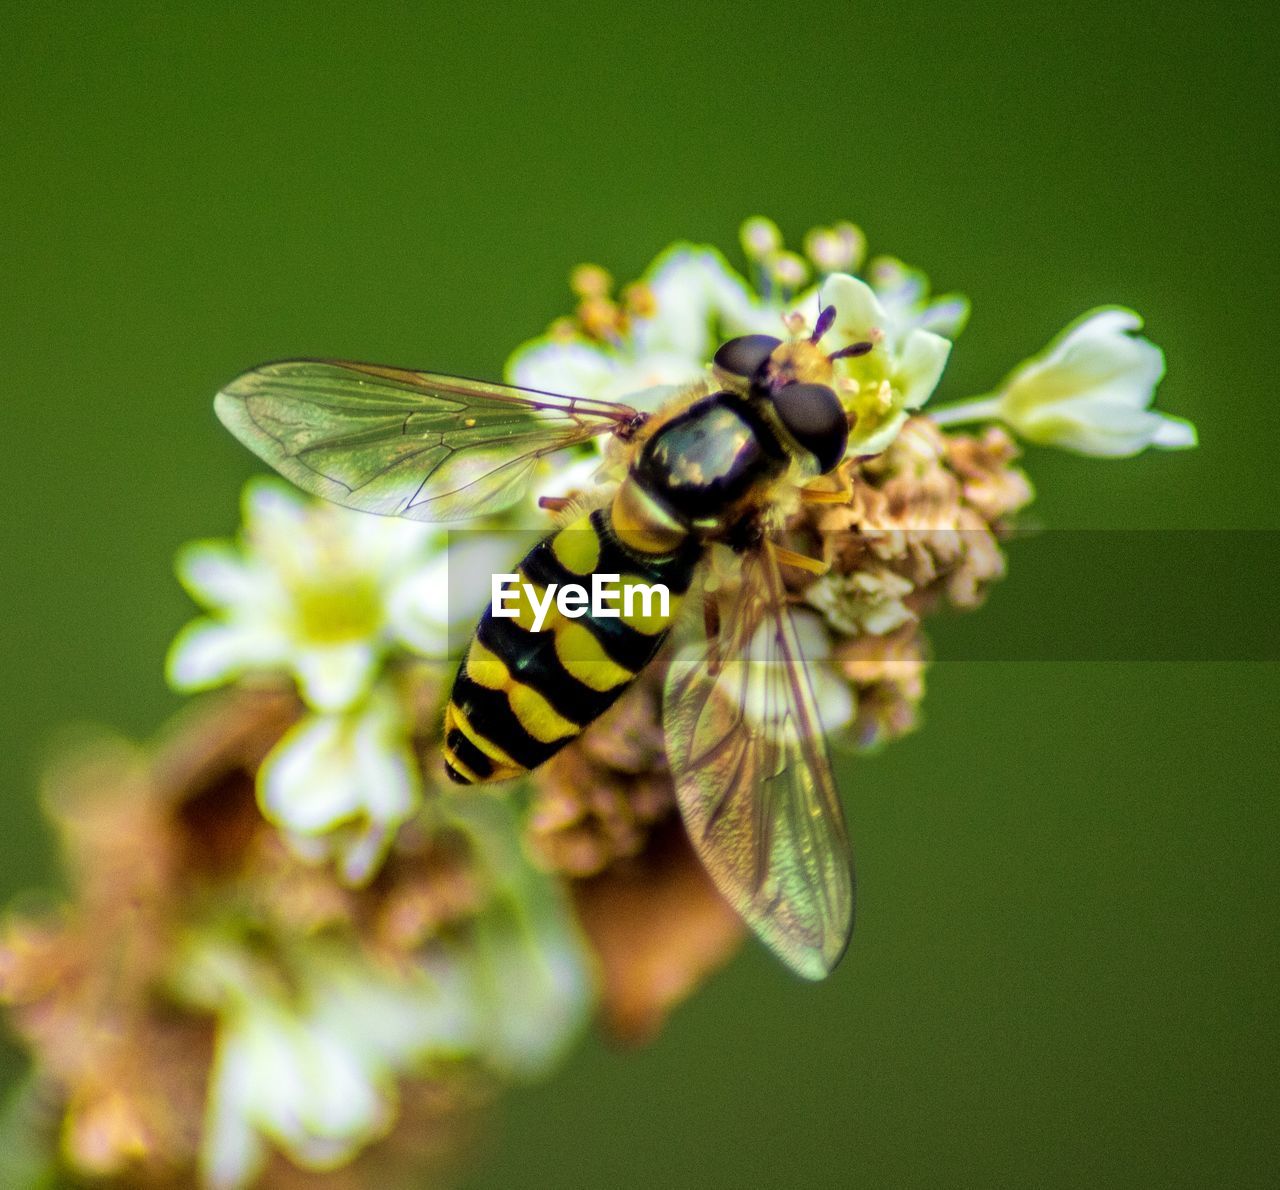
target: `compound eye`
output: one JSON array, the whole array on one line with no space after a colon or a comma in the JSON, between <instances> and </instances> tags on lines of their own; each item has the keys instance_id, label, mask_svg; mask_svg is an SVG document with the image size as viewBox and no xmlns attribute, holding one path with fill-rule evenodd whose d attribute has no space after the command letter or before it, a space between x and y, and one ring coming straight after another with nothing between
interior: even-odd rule
<instances>
[{"instance_id":1,"label":"compound eye","mask_svg":"<svg viewBox=\"0 0 1280 1190\"><path fill-rule=\"evenodd\" d=\"M777 338L762 334L753 334L732 339L726 342L716 351L713 362L719 368L732 375L749 378L755 375L782 341Z\"/></svg>"},{"instance_id":2,"label":"compound eye","mask_svg":"<svg viewBox=\"0 0 1280 1190\"><path fill-rule=\"evenodd\" d=\"M775 408L784 427L800 446L814 455L823 474L832 471L843 460L848 440L848 418L834 390L824 385L809 383L791 383L778 390L773 397Z\"/></svg>"}]
</instances>

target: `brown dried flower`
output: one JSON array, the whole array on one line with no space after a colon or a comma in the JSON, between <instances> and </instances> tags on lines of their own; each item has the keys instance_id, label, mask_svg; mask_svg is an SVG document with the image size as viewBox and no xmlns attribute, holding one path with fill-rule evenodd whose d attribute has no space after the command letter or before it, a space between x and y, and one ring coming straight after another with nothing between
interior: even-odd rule
<instances>
[{"instance_id":1,"label":"brown dried flower","mask_svg":"<svg viewBox=\"0 0 1280 1190\"><path fill-rule=\"evenodd\" d=\"M71 902L40 917L10 916L0 945L0 997L34 1058L37 1096L60 1137L60 1159L70 1173L132 1187L190 1186L201 1152L215 1042L216 1018L185 995L174 962L193 932L231 911L263 939L343 936L390 973L409 962L429 938L473 917L485 896L462 838L449 833L407 829L375 883L354 891L295 857L257 811L253 797L256 766L297 714L291 695L241 691L209 701L183 715L150 755L117 740L98 740L49 775L46 798L74 884ZM359 1171L385 1170L385 1154L404 1150L417 1177L425 1154L443 1158L491 1082L474 1063L458 1064L451 1075L407 1083L397 1125L366 1163L346 1169L342 1186L375 1185ZM302 1185L311 1176L276 1157L270 1185Z\"/></svg>"},{"instance_id":2,"label":"brown dried flower","mask_svg":"<svg viewBox=\"0 0 1280 1190\"><path fill-rule=\"evenodd\" d=\"M651 666L609 712L585 731L575 745L560 752L533 775L534 795L527 827L535 853L546 868L581 879L598 874L616 860L637 855L646 844L649 828L672 813L675 803L667 766L660 714L661 666Z\"/></svg>"}]
</instances>

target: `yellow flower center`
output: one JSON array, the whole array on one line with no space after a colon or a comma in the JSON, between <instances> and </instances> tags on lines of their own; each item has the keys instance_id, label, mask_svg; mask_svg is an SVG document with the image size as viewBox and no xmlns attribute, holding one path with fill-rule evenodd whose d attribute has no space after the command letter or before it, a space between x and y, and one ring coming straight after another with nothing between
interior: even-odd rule
<instances>
[{"instance_id":1,"label":"yellow flower center","mask_svg":"<svg viewBox=\"0 0 1280 1190\"><path fill-rule=\"evenodd\" d=\"M883 351L878 348L865 356L837 363L837 368L842 368L845 374L838 387L846 410L855 417L856 434L866 437L880 427L895 411L903 396L894 388L888 375L889 363Z\"/></svg>"},{"instance_id":2,"label":"yellow flower center","mask_svg":"<svg viewBox=\"0 0 1280 1190\"><path fill-rule=\"evenodd\" d=\"M334 644L376 636L381 631L383 620L382 601L377 583L367 576L349 576L337 580L301 581L292 590L297 621L303 636L310 641L321 644Z\"/></svg>"}]
</instances>

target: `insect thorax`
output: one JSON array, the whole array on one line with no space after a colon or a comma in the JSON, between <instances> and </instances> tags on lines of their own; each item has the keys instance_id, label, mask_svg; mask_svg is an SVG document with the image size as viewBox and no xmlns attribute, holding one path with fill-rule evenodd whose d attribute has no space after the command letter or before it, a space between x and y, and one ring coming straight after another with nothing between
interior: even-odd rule
<instances>
[{"instance_id":1,"label":"insect thorax","mask_svg":"<svg viewBox=\"0 0 1280 1190\"><path fill-rule=\"evenodd\" d=\"M652 497L683 522L691 524L717 520L749 496L755 488L781 475L788 467L788 457L771 428L750 401L733 392L721 391L699 400L658 428L644 445L631 470L635 481Z\"/></svg>"}]
</instances>

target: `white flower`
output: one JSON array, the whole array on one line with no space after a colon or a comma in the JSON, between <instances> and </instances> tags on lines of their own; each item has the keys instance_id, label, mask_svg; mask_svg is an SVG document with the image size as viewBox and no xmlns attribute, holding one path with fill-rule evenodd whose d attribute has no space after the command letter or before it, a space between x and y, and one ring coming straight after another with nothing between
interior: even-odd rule
<instances>
[{"instance_id":1,"label":"white flower","mask_svg":"<svg viewBox=\"0 0 1280 1190\"><path fill-rule=\"evenodd\" d=\"M724 339L752 332L788 336L790 315L797 313L812 327L821 305L834 304L839 316L823 343L832 351L869 339L877 344L869 354L836 362L841 397L857 419L850 436L851 453L875 454L889 445L910 412L926 401L938 382L950 350L950 342L925 326L959 326L953 298L934 305L926 303L922 275L903 269L894 311L885 307L869 284L847 274L833 274L790 304L784 301L789 288L758 296L715 250L677 244L657 259L642 283L654 301L652 317L634 319L629 333L610 343L549 335L522 346L508 361L507 376L513 383L530 388L605 399L626 398L640 408L653 409L677 386L702 378L715 350Z\"/></svg>"},{"instance_id":2,"label":"white flower","mask_svg":"<svg viewBox=\"0 0 1280 1190\"><path fill-rule=\"evenodd\" d=\"M991 419L1003 422L1028 441L1101 457L1126 457L1152 446L1164 449L1194 447L1197 436L1192 423L1150 409L1156 387L1165 372L1161 348L1134 333L1142 327L1141 318L1131 310L1111 306L1088 313L1064 330L1044 351L1017 367L995 393L938 409L933 416L939 424Z\"/></svg>"},{"instance_id":3,"label":"white flower","mask_svg":"<svg viewBox=\"0 0 1280 1190\"><path fill-rule=\"evenodd\" d=\"M864 341L874 342L874 348L864 355L836 360L837 393L856 419L850 431L849 454L862 455L878 454L891 444L910 412L923 405L934 391L949 357L951 341L910 321L898 323L867 283L847 274L834 274L802 299L797 308L807 324L813 326L821 306L835 306L836 320L821 342L831 353Z\"/></svg>"},{"instance_id":4,"label":"white flower","mask_svg":"<svg viewBox=\"0 0 1280 1190\"><path fill-rule=\"evenodd\" d=\"M595 342L583 337L563 339L547 335L519 347L507 362L506 376L513 384L537 390L610 400L629 398L650 389L684 385L700 379L718 343L715 332L721 319L731 326L745 325L754 318L754 301L746 284L713 248L676 243L655 260L640 283L647 293L652 314L631 317L628 333L611 342Z\"/></svg>"},{"instance_id":5,"label":"white flower","mask_svg":"<svg viewBox=\"0 0 1280 1190\"><path fill-rule=\"evenodd\" d=\"M187 625L172 644L167 665L170 682L180 690L206 689L254 672L284 671L295 676L304 699L318 710L339 711L353 706L368 692L388 651L399 645L441 655L448 646L442 626L447 618L439 531L404 520L376 517L305 499L279 481L261 480L248 483L244 496L244 526L239 547L227 541L194 542L179 553L178 575L192 596L212 613Z\"/></svg>"},{"instance_id":6,"label":"white flower","mask_svg":"<svg viewBox=\"0 0 1280 1190\"><path fill-rule=\"evenodd\" d=\"M311 1169L336 1168L360 1148L385 1132L391 1121L389 1090L341 1040L318 1030L312 1022L298 1019L268 999L256 998L225 1023L219 1035L212 1076L203 1163L206 1182L214 1188L243 1186L258 1173L267 1155L266 1139L281 1149L295 1163Z\"/></svg>"},{"instance_id":7,"label":"white flower","mask_svg":"<svg viewBox=\"0 0 1280 1190\"><path fill-rule=\"evenodd\" d=\"M470 1043L468 1015L422 972L388 975L348 953L311 951L289 954L286 969L276 970L228 941L191 943L179 975L181 995L215 1012L218 1021L201 1151L202 1182L215 1190L236 1190L257 1178L273 1145L297 1165L314 1170L334 1169L387 1131L395 1119L397 1075L411 1071L428 1055L462 1053Z\"/></svg>"},{"instance_id":8,"label":"white flower","mask_svg":"<svg viewBox=\"0 0 1280 1190\"><path fill-rule=\"evenodd\" d=\"M307 714L284 735L258 769L258 799L263 815L282 831L296 852L313 860L336 858L341 876L349 884L365 883L376 871L398 828L417 810L421 800L420 778L410 742L410 730L391 692L377 687L364 703L351 711Z\"/></svg>"}]
</instances>

